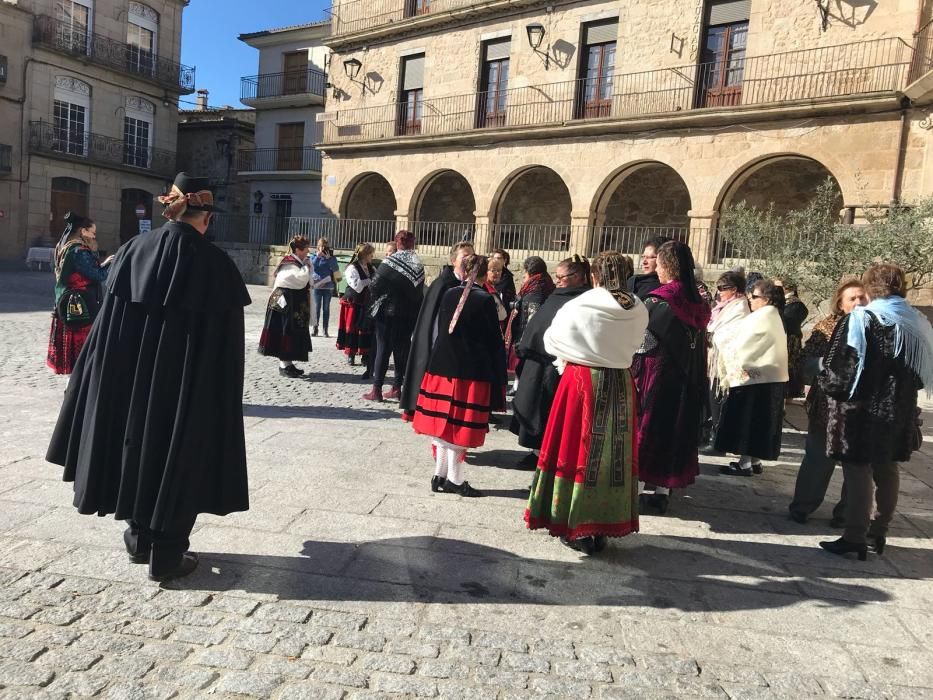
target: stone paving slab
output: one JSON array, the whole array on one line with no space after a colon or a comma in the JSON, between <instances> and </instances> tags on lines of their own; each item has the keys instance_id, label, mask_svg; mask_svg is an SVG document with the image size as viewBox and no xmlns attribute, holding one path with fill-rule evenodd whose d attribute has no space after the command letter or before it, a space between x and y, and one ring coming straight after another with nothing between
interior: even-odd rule
<instances>
[{"instance_id":1,"label":"stone paving slab","mask_svg":"<svg viewBox=\"0 0 933 700\"><path fill-rule=\"evenodd\" d=\"M933 698L933 498L933 439L902 471L900 510L884 557L862 562L831 557L816 546L820 539L838 536L827 523L841 480L837 474L823 509L804 527L784 515L803 447L805 421L798 407L789 408L782 458L753 480L720 477L717 459L704 459L698 484L677 494L667 517L643 517L640 534L614 542L602 557L587 560L543 533L524 530L521 515L531 473L514 467L524 454L507 430L493 429L484 448L469 454L468 478L489 497L474 501L429 492L430 446L398 418L395 404L365 405L358 397L367 389L333 346L333 339L315 338L309 380L279 378L273 361L255 354L267 289L252 287L246 327L247 367L245 402L252 510L226 518L202 516L192 538L203 564L190 578L159 587L125 559L119 522L75 514L70 486L42 459L66 382L44 368L52 281L48 274L0 273L0 650L0 700L16 698L630 698Z\"/></svg>"}]
</instances>

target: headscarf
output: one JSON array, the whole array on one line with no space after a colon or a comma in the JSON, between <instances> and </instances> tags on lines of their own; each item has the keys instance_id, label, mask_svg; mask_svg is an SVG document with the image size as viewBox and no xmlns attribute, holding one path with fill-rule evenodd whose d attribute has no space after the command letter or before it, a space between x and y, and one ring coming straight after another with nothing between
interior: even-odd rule
<instances>
[{"instance_id":1,"label":"headscarf","mask_svg":"<svg viewBox=\"0 0 933 700\"><path fill-rule=\"evenodd\" d=\"M933 329L928 319L899 295L874 299L866 307L858 306L850 313L847 342L858 354L858 365L850 396L850 400L855 392L864 367L867 350L866 330L870 324L872 315L885 327L895 326L895 358L903 355L906 366L915 372L925 387L928 396L933 395Z\"/></svg>"},{"instance_id":2,"label":"headscarf","mask_svg":"<svg viewBox=\"0 0 933 700\"><path fill-rule=\"evenodd\" d=\"M158 201L165 206L163 216L167 219L174 221L185 214L189 206L196 207L213 206L213 193L208 190L202 190L197 192L185 194L177 186L173 184L170 192L166 195L158 197Z\"/></svg>"}]
</instances>

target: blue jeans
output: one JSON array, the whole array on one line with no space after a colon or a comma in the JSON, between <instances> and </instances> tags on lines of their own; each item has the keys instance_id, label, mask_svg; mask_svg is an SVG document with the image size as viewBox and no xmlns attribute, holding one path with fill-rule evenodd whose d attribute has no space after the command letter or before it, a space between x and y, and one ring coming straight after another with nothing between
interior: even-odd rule
<instances>
[{"instance_id":1,"label":"blue jeans","mask_svg":"<svg viewBox=\"0 0 933 700\"><path fill-rule=\"evenodd\" d=\"M332 289L315 289L313 292L315 301L316 311L315 320L313 325L315 329L320 325L321 315L323 309L323 326L324 332L328 331L330 312L330 303L333 291Z\"/></svg>"}]
</instances>

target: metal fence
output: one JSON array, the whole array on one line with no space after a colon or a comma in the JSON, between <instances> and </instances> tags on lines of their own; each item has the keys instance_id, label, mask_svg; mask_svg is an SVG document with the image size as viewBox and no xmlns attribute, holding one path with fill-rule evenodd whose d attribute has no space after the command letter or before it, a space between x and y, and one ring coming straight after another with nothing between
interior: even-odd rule
<instances>
[{"instance_id":1,"label":"metal fence","mask_svg":"<svg viewBox=\"0 0 933 700\"><path fill-rule=\"evenodd\" d=\"M910 77L911 81L918 79L928 72L933 70L933 19L924 25L914 36L914 51Z\"/></svg>"},{"instance_id":2,"label":"metal fence","mask_svg":"<svg viewBox=\"0 0 933 700\"><path fill-rule=\"evenodd\" d=\"M241 78L241 100L261 99L294 95L311 94L323 97L326 81L326 77L323 72L313 69L309 69L305 71L294 71L256 75Z\"/></svg>"},{"instance_id":3,"label":"metal fence","mask_svg":"<svg viewBox=\"0 0 933 700\"><path fill-rule=\"evenodd\" d=\"M312 147L299 147L297 148L273 148L251 149L239 151L237 167L240 172L301 171L308 172L320 172L322 168L322 161L321 152Z\"/></svg>"},{"instance_id":4,"label":"metal fence","mask_svg":"<svg viewBox=\"0 0 933 700\"><path fill-rule=\"evenodd\" d=\"M701 109L746 106L896 91L905 85L914 50L899 38L883 39L720 62L688 65L612 76L596 85L591 78L504 90L491 100L488 91L440 98L425 98L416 106L402 103L338 110L324 126L323 139L326 144L412 136L457 134L465 131L565 124L576 121L641 117Z\"/></svg>"}]
</instances>

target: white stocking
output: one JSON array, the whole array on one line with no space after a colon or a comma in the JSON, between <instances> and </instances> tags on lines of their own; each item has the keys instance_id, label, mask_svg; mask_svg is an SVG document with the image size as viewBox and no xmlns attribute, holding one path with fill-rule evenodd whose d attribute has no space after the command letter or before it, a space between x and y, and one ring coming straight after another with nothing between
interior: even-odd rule
<instances>
[{"instance_id":1,"label":"white stocking","mask_svg":"<svg viewBox=\"0 0 933 700\"><path fill-rule=\"evenodd\" d=\"M293 365L293 363L289 361L280 361L279 364L280 368L284 369L288 367Z\"/></svg>"},{"instance_id":2,"label":"white stocking","mask_svg":"<svg viewBox=\"0 0 933 700\"><path fill-rule=\"evenodd\" d=\"M437 441L433 441L432 444L434 448L436 465L435 472L435 476L446 478L448 473L448 459L447 455L449 451L445 446Z\"/></svg>"},{"instance_id":3,"label":"white stocking","mask_svg":"<svg viewBox=\"0 0 933 700\"><path fill-rule=\"evenodd\" d=\"M467 450L459 449L455 449L447 448L448 460L448 481L457 486L461 485L464 481L465 463L462 458Z\"/></svg>"}]
</instances>

